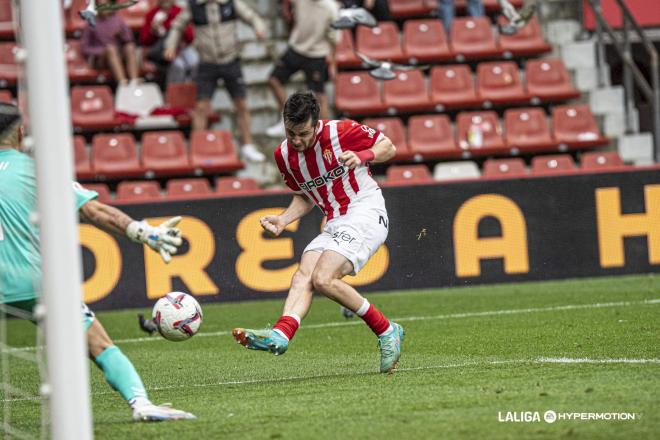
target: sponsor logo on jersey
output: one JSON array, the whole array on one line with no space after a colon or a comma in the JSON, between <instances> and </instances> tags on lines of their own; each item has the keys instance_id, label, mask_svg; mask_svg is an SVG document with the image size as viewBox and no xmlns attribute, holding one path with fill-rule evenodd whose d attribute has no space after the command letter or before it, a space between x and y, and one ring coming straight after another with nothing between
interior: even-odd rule
<instances>
[{"instance_id":1,"label":"sponsor logo on jersey","mask_svg":"<svg viewBox=\"0 0 660 440\"><path fill-rule=\"evenodd\" d=\"M300 182L300 188L303 190L310 191L311 189L320 187L325 185L344 175L346 173L346 169L343 165L339 165L326 173L325 174L305 182Z\"/></svg>"}]
</instances>

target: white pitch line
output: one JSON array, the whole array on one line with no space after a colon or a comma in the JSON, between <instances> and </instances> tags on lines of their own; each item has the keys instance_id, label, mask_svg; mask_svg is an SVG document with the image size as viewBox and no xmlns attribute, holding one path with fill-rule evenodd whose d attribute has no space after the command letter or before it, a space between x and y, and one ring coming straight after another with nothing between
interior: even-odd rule
<instances>
[{"instance_id":1,"label":"white pitch line","mask_svg":"<svg viewBox=\"0 0 660 440\"><path fill-rule=\"evenodd\" d=\"M602 365L613 364L621 364L660 365L660 359L609 358L601 359L556 357L541 357L533 359L520 359L477 361L470 361L458 363L401 368L397 368L395 374L409 372L484 366L496 366L530 364L534 365L553 364L598 364ZM288 382L294 382L306 380L327 379L354 376L382 375L374 370L360 371L329 374L305 375L258 379L222 381L199 384L183 384L149 387L146 391L165 391L189 388L196 388L262 384ZM42 399L36 396L31 398L0 399L1 402L37 401ZM93 396L114 394L114 391L108 390L92 393Z\"/></svg>"},{"instance_id":2,"label":"white pitch line","mask_svg":"<svg viewBox=\"0 0 660 440\"><path fill-rule=\"evenodd\" d=\"M558 306L519 309L497 310L477 312L469 312L427 316L415 316L392 318L395 322L407 322L431 320L461 319L466 318L496 316L572 310L623 307L638 305L655 305L660 304L660 298L655 298L647 300L581 304L573 304ZM308 329L320 329L342 327L356 325L362 325L362 320L356 320L352 321L340 321L317 324L313 324L301 326L301 328ZM113 341L117 344L124 344L148 342L167 342L163 338L157 337L139 337L141 338L119 339ZM195 338L226 336L230 335L231 331L218 331L216 332L201 332L196 335ZM35 346L27 346L23 347L16 347L7 351L25 351L34 350Z\"/></svg>"}]
</instances>

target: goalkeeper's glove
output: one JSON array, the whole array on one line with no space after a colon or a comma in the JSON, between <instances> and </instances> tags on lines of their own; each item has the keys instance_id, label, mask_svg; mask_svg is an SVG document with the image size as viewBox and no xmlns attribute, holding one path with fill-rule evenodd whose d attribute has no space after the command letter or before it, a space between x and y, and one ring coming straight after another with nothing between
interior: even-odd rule
<instances>
[{"instance_id":1,"label":"goalkeeper's glove","mask_svg":"<svg viewBox=\"0 0 660 440\"><path fill-rule=\"evenodd\" d=\"M152 249L158 252L166 263L170 262L172 254L175 254L182 243L181 231L175 226L181 221L182 217L178 216L170 219L155 227L150 225L145 221L134 221L130 223L126 229L126 233L129 239L135 242L140 242L146 244Z\"/></svg>"}]
</instances>

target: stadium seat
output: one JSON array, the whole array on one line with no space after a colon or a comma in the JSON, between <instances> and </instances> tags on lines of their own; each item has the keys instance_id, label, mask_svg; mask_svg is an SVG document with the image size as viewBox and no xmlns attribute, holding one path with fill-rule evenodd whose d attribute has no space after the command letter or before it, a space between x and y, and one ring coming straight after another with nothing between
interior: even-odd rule
<instances>
[{"instance_id":1,"label":"stadium seat","mask_svg":"<svg viewBox=\"0 0 660 440\"><path fill-rule=\"evenodd\" d=\"M459 148L472 155L482 155L503 154L508 152L502 137L500 125L498 117L496 113L492 111L486 112L469 112L459 113L456 120L456 136Z\"/></svg>"},{"instance_id":2,"label":"stadium seat","mask_svg":"<svg viewBox=\"0 0 660 440\"><path fill-rule=\"evenodd\" d=\"M167 197L180 197L185 196L193 198L199 195L203 195L212 194L212 191L209 182L206 178L191 178L189 179L172 179L168 180L166 188L167 188Z\"/></svg>"},{"instance_id":3,"label":"stadium seat","mask_svg":"<svg viewBox=\"0 0 660 440\"><path fill-rule=\"evenodd\" d=\"M478 64L477 75L478 95L484 102L484 107L488 108L492 105L509 105L519 103L523 103L527 101L527 95L523 87L521 82L517 64L509 61L507 62L487 62Z\"/></svg>"},{"instance_id":4,"label":"stadium seat","mask_svg":"<svg viewBox=\"0 0 660 440\"><path fill-rule=\"evenodd\" d=\"M187 82L185 83L172 83L167 85L166 96L166 101L169 106L173 107L182 108L188 110L194 110L196 99L196 84L193 82Z\"/></svg>"},{"instance_id":5,"label":"stadium seat","mask_svg":"<svg viewBox=\"0 0 660 440\"><path fill-rule=\"evenodd\" d=\"M7 103L14 103L14 99L10 90L2 89L4 90L0 90L0 102Z\"/></svg>"},{"instance_id":6,"label":"stadium seat","mask_svg":"<svg viewBox=\"0 0 660 440\"><path fill-rule=\"evenodd\" d=\"M558 144L551 135L545 111L541 108L523 108L519 109L509 109L504 112L504 125L505 141L508 147L514 155L530 151L543 151L556 150Z\"/></svg>"},{"instance_id":7,"label":"stadium seat","mask_svg":"<svg viewBox=\"0 0 660 440\"><path fill-rule=\"evenodd\" d=\"M437 66L432 68L430 78L430 89L431 101L436 107L436 111L442 111L453 108L466 108L473 107L481 102L477 95L473 77L469 66L465 65L452 65L450 66Z\"/></svg>"},{"instance_id":8,"label":"stadium seat","mask_svg":"<svg viewBox=\"0 0 660 440\"><path fill-rule=\"evenodd\" d=\"M185 140L182 133L178 131L160 131L156 132L147 132L142 137L142 153L143 165L149 178L156 176L183 174L187 174L192 172L192 168Z\"/></svg>"},{"instance_id":9,"label":"stadium seat","mask_svg":"<svg viewBox=\"0 0 660 440\"><path fill-rule=\"evenodd\" d=\"M490 13L500 11L500 5L498 0L482 0L483 5L486 11ZM467 1L465 0L455 0L456 7L460 12L464 12L466 7ZM516 8L520 8L523 4L523 0L509 0L509 3Z\"/></svg>"},{"instance_id":10,"label":"stadium seat","mask_svg":"<svg viewBox=\"0 0 660 440\"><path fill-rule=\"evenodd\" d=\"M388 168L386 174L386 178L385 185L405 185L419 183L433 183L433 178L429 170L426 165L420 164L418 165L393 165Z\"/></svg>"},{"instance_id":11,"label":"stadium seat","mask_svg":"<svg viewBox=\"0 0 660 440\"><path fill-rule=\"evenodd\" d=\"M78 135L73 137L74 153L74 157L75 173L78 180L86 180L91 179L94 175L89 154L86 148L84 137Z\"/></svg>"},{"instance_id":12,"label":"stadium seat","mask_svg":"<svg viewBox=\"0 0 660 440\"><path fill-rule=\"evenodd\" d=\"M18 66L15 59L15 54L18 48L15 42L4 42L0 44L0 87L11 87L16 85L18 77Z\"/></svg>"},{"instance_id":13,"label":"stadium seat","mask_svg":"<svg viewBox=\"0 0 660 440\"><path fill-rule=\"evenodd\" d=\"M338 68L349 68L361 66L361 61L355 53L355 49L354 45L353 36L350 30L345 29L341 31L341 39L337 46L335 55Z\"/></svg>"},{"instance_id":14,"label":"stadium seat","mask_svg":"<svg viewBox=\"0 0 660 440\"><path fill-rule=\"evenodd\" d=\"M404 23L403 32L403 47L404 53L409 63L413 64L443 61L453 58L449 47L447 37L441 21L436 19L427 19L425 20L409 20Z\"/></svg>"},{"instance_id":15,"label":"stadium seat","mask_svg":"<svg viewBox=\"0 0 660 440\"><path fill-rule=\"evenodd\" d=\"M448 115L417 115L410 118L408 124L408 143L409 149L415 161L425 161L443 158L457 158L461 157L462 151L457 147Z\"/></svg>"},{"instance_id":16,"label":"stadium seat","mask_svg":"<svg viewBox=\"0 0 660 440\"><path fill-rule=\"evenodd\" d=\"M216 194L223 196L254 195L262 192L257 183L254 179L246 177L218 177L216 180Z\"/></svg>"},{"instance_id":17,"label":"stadium seat","mask_svg":"<svg viewBox=\"0 0 660 440\"><path fill-rule=\"evenodd\" d=\"M425 82L424 74L419 70L413 70L409 71L400 71L396 72L396 79L383 82L383 98L389 114L404 113L411 113L423 111L429 111L433 108Z\"/></svg>"},{"instance_id":18,"label":"stadium seat","mask_svg":"<svg viewBox=\"0 0 660 440\"><path fill-rule=\"evenodd\" d=\"M12 39L14 36L14 29L12 9L12 0L0 0L0 39Z\"/></svg>"},{"instance_id":19,"label":"stadium seat","mask_svg":"<svg viewBox=\"0 0 660 440\"><path fill-rule=\"evenodd\" d=\"M511 158L507 159L487 159L484 163L482 177L485 178L516 178L528 176L528 172L526 168L525 163L522 158Z\"/></svg>"},{"instance_id":20,"label":"stadium seat","mask_svg":"<svg viewBox=\"0 0 660 440\"><path fill-rule=\"evenodd\" d=\"M560 101L579 97L580 93L573 86L568 72L562 60L558 59L549 59L531 60L527 61L525 70L526 76L526 84L527 92L533 103Z\"/></svg>"},{"instance_id":21,"label":"stadium seat","mask_svg":"<svg viewBox=\"0 0 660 440\"><path fill-rule=\"evenodd\" d=\"M451 31L451 47L457 61L462 62L467 59L474 59L494 57L501 54L501 50L496 42L489 17L458 17L453 20Z\"/></svg>"},{"instance_id":22,"label":"stadium seat","mask_svg":"<svg viewBox=\"0 0 660 440\"><path fill-rule=\"evenodd\" d=\"M102 82L107 79L107 72L102 72L95 69L90 65L81 52L80 41L76 40L67 40L65 44L65 56L67 63L68 77L71 82L82 82L95 81Z\"/></svg>"},{"instance_id":23,"label":"stadium seat","mask_svg":"<svg viewBox=\"0 0 660 440\"><path fill-rule=\"evenodd\" d=\"M533 17L524 27L519 29L515 34L511 35L499 34L499 43L505 58L520 57L542 54L551 51L552 48L545 40L537 17ZM503 15L498 18L498 24L505 24L509 22Z\"/></svg>"},{"instance_id":24,"label":"stadium seat","mask_svg":"<svg viewBox=\"0 0 660 440\"><path fill-rule=\"evenodd\" d=\"M570 155L566 154L557 154L559 155L537 156L532 158L531 168L532 174L537 176L559 174L576 172L577 170L574 161Z\"/></svg>"},{"instance_id":25,"label":"stadium seat","mask_svg":"<svg viewBox=\"0 0 660 440\"><path fill-rule=\"evenodd\" d=\"M191 154L191 163L194 169L196 175L212 173L224 173L233 172L240 169L244 166L240 160L230 132L223 130L205 130L203 131L193 131L190 138Z\"/></svg>"},{"instance_id":26,"label":"stadium seat","mask_svg":"<svg viewBox=\"0 0 660 440\"><path fill-rule=\"evenodd\" d=\"M157 4L157 0L137 0L137 2L131 7L120 9L118 13L124 20L129 28L133 31L139 31L144 23L147 12Z\"/></svg>"},{"instance_id":27,"label":"stadium seat","mask_svg":"<svg viewBox=\"0 0 660 440\"><path fill-rule=\"evenodd\" d=\"M383 113L386 108L381 95L377 81L366 72L346 72L342 73L338 73L335 85L336 90L335 103L336 108L341 112L347 115L363 115Z\"/></svg>"},{"instance_id":28,"label":"stadium seat","mask_svg":"<svg viewBox=\"0 0 660 440\"><path fill-rule=\"evenodd\" d=\"M143 175L144 171L141 165L134 139L132 134L125 133L123 134L98 134L93 137L92 144L92 166L95 174L102 178L134 177Z\"/></svg>"},{"instance_id":29,"label":"stadium seat","mask_svg":"<svg viewBox=\"0 0 660 440\"><path fill-rule=\"evenodd\" d=\"M395 18L401 18L427 15L435 9L435 5L434 2L423 0L388 0L388 3L391 16Z\"/></svg>"},{"instance_id":30,"label":"stadium seat","mask_svg":"<svg viewBox=\"0 0 660 440\"><path fill-rule=\"evenodd\" d=\"M403 52L401 45L398 27L394 22L380 22L377 27L371 28L363 26L358 26L356 34L356 45L357 51L371 58L379 60L386 60L394 62L405 62L406 58Z\"/></svg>"},{"instance_id":31,"label":"stadium seat","mask_svg":"<svg viewBox=\"0 0 660 440\"><path fill-rule=\"evenodd\" d=\"M84 10L87 6L87 0L72 0L70 8L64 11L63 17L64 19L65 30L67 34L72 34L78 36L86 26L86 22L79 16L79 11Z\"/></svg>"},{"instance_id":32,"label":"stadium seat","mask_svg":"<svg viewBox=\"0 0 660 440\"><path fill-rule=\"evenodd\" d=\"M378 130L390 139L396 148L396 153L394 161L402 161L409 160L411 157L407 143L403 124L400 118L396 117L390 117L388 118L376 118L366 119L362 121L363 124Z\"/></svg>"},{"instance_id":33,"label":"stadium seat","mask_svg":"<svg viewBox=\"0 0 660 440\"><path fill-rule=\"evenodd\" d=\"M606 171L619 171L629 168L624 163L622 159L616 151L611 151L601 152L594 151L590 152L585 152L581 157L581 170Z\"/></svg>"},{"instance_id":34,"label":"stadium seat","mask_svg":"<svg viewBox=\"0 0 660 440\"><path fill-rule=\"evenodd\" d=\"M113 128L118 124L115 119L113 97L111 89L107 86L74 86L71 90L72 120L75 130L91 130L95 129L99 130Z\"/></svg>"},{"instance_id":35,"label":"stadium seat","mask_svg":"<svg viewBox=\"0 0 660 440\"><path fill-rule=\"evenodd\" d=\"M117 185L116 202L139 202L156 201L162 198L158 182L154 181L122 181Z\"/></svg>"},{"instance_id":36,"label":"stadium seat","mask_svg":"<svg viewBox=\"0 0 660 440\"><path fill-rule=\"evenodd\" d=\"M98 192L98 197L97 199L99 202L107 204L112 203L113 200L109 188L106 184L102 183L87 183L82 186L86 189Z\"/></svg>"},{"instance_id":37,"label":"stadium seat","mask_svg":"<svg viewBox=\"0 0 660 440\"><path fill-rule=\"evenodd\" d=\"M588 104L574 105L557 106L552 109L553 121L553 135L556 141L560 144L560 148L566 147L571 148L586 148L608 144L608 139L602 135L599 130L595 119Z\"/></svg>"},{"instance_id":38,"label":"stadium seat","mask_svg":"<svg viewBox=\"0 0 660 440\"><path fill-rule=\"evenodd\" d=\"M458 161L456 162L448 162L438 163L434 168L433 176L435 181L445 181L464 180L477 179L481 175L478 167L476 163L471 161Z\"/></svg>"}]
</instances>

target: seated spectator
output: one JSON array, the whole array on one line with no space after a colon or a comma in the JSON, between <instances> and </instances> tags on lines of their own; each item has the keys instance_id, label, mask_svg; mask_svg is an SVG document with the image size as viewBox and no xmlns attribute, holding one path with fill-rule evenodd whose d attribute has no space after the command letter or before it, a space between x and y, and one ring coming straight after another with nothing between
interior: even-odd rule
<instances>
[{"instance_id":1,"label":"seated spectator","mask_svg":"<svg viewBox=\"0 0 660 440\"><path fill-rule=\"evenodd\" d=\"M455 15L455 0L438 0L438 10L437 8L438 17L443 21L447 34L449 35L451 31L451 24ZM467 0L467 11L470 16L475 17L480 17L484 15L484 6L482 0Z\"/></svg>"},{"instance_id":2,"label":"seated spectator","mask_svg":"<svg viewBox=\"0 0 660 440\"><path fill-rule=\"evenodd\" d=\"M189 24L185 29L182 40L182 46L176 58L170 63L163 57L166 38L173 20L181 12L181 8L175 4L175 0L158 0L158 4L146 13L144 24L140 32L140 42L143 47L145 57L156 64L161 69L167 69L166 80L167 84L193 81L199 62L199 57L192 43L194 39L194 28Z\"/></svg>"},{"instance_id":3,"label":"seated spectator","mask_svg":"<svg viewBox=\"0 0 660 440\"><path fill-rule=\"evenodd\" d=\"M343 0L342 3L345 8L357 7L361 7L369 11L374 17L378 21L388 21L392 19L390 14L388 0Z\"/></svg>"},{"instance_id":4,"label":"seated spectator","mask_svg":"<svg viewBox=\"0 0 660 440\"><path fill-rule=\"evenodd\" d=\"M98 69L109 68L115 80L121 85L127 84L129 79L135 82L138 78L138 64L135 45L132 33L122 18L113 12L98 12L95 26L86 25L81 38L81 49L84 56L91 58L92 65ZM115 2L115 0L97 0L97 6ZM127 65L124 69L124 60Z\"/></svg>"}]
</instances>

